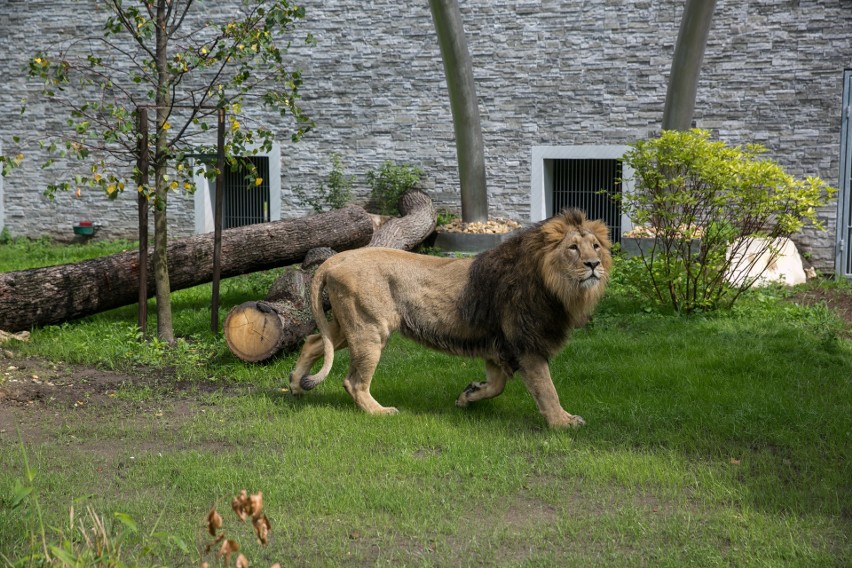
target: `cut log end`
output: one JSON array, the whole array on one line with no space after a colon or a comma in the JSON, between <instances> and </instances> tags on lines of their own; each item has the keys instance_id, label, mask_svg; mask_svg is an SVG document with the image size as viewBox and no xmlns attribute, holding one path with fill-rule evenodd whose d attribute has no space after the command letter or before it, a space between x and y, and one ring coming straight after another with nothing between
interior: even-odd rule
<instances>
[{"instance_id":1,"label":"cut log end","mask_svg":"<svg viewBox=\"0 0 852 568\"><path fill-rule=\"evenodd\" d=\"M223 325L224 336L231 352L241 360L249 362L259 362L270 358L280 350L282 338L282 331L278 314L268 309L264 309L263 305L255 301L248 301L232 309L228 314Z\"/></svg>"}]
</instances>

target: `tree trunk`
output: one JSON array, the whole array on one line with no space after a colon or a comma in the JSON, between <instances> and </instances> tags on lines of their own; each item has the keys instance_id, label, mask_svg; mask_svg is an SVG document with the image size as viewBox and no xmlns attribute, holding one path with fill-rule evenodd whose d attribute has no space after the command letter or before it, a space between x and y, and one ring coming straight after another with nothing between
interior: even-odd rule
<instances>
[{"instance_id":1,"label":"tree trunk","mask_svg":"<svg viewBox=\"0 0 852 568\"><path fill-rule=\"evenodd\" d=\"M321 263L335 253L331 248L324 247L309 251L300 268L290 267L275 281L264 301L248 301L230 310L223 324L223 331L228 347L239 359L249 362L265 361L282 351L288 352L300 344L306 336L314 331L315 325L309 301L311 280L314 272Z\"/></svg>"},{"instance_id":2,"label":"tree trunk","mask_svg":"<svg viewBox=\"0 0 852 568\"><path fill-rule=\"evenodd\" d=\"M420 244L434 231L436 224L436 215L432 201L425 193L415 190L406 192L401 198L398 206L402 216L390 218L377 227L368 246L375 247L386 247L407 250L411 250Z\"/></svg>"},{"instance_id":3,"label":"tree trunk","mask_svg":"<svg viewBox=\"0 0 852 568\"><path fill-rule=\"evenodd\" d=\"M485 222L488 217L488 210L483 139L471 59L467 45L458 0L430 0L430 6L443 61L453 120L461 189L463 222Z\"/></svg>"},{"instance_id":4,"label":"tree trunk","mask_svg":"<svg viewBox=\"0 0 852 568\"><path fill-rule=\"evenodd\" d=\"M166 0L159 0L157 4L156 41L156 63L158 83L156 98L156 120L155 183L154 236L154 278L156 290L157 328L159 338L169 344L175 344L171 305L171 287L169 270L167 224L167 203L169 189L167 179L168 172L166 155L168 151L167 128L165 124L170 113L169 73L167 57L167 50L169 38L166 19Z\"/></svg>"},{"instance_id":5,"label":"tree trunk","mask_svg":"<svg viewBox=\"0 0 852 568\"><path fill-rule=\"evenodd\" d=\"M139 255L135 250L76 263L0 274L0 329L13 332L66 321L138 302ZM303 262L308 250L326 246L339 250L361 247L369 243L373 233L373 223L370 215L360 207L351 206L344 209L300 219L278 221L224 230L222 236L222 278ZM213 233L171 241L167 247L171 289L177 290L208 282L212 279ZM149 248L148 261L149 271L148 290L153 290L152 252Z\"/></svg>"},{"instance_id":6,"label":"tree trunk","mask_svg":"<svg viewBox=\"0 0 852 568\"><path fill-rule=\"evenodd\" d=\"M662 122L662 130L670 130L685 131L691 129L696 97L698 80L714 11L716 0L687 0L685 5L673 58Z\"/></svg>"},{"instance_id":7,"label":"tree trunk","mask_svg":"<svg viewBox=\"0 0 852 568\"><path fill-rule=\"evenodd\" d=\"M314 331L316 327L310 306L310 287L313 274L317 267L335 251L328 249L322 249L309 252L300 268L289 269L276 280L264 300L246 302L232 309L227 316L223 326L225 338L231 352L241 360L249 362L264 361L280 353L289 353L299 348L305 337ZM408 191L400 200L399 208L404 216L387 220L377 227L368 246L411 250L426 239L435 230L435 212L431 199L424 193L417 191Z\"/></svg>"}]
</instances>

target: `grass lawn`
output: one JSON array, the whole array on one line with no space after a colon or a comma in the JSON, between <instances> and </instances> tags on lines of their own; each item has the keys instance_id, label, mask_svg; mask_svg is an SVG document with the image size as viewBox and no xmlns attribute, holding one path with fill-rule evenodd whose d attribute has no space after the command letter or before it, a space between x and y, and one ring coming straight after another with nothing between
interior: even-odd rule
<instances>
[{"instance_id":1,"label":"grass lawn","mask_svg":"<svg viewBox=\"0 0 852 568\"><path fill-rule=\"evenodd\" d=\"M751 293L730 313L684 318L648 308L615 284L589 327L579 330L551 367L564 407L588 421L579 431L549 431L520 380L511 381L501 397L458 410L453 401L469 382L483 377L483 363L434 353L397 336L389 343L372 386L377 401L400 408L398 416L372 417L359 412L340 384L348 362L340 353L328 381L298 401L285 391L295 354L263 365L244 364L229 354L223 339L209 334L209 285L174 293L175 333L185 337L175 348L136 340L134 306L35 331L28 343L8 343L0 372L0 557L10 563L47 546L75 548L81 532L69 529L69 509L85 519L87 506L106 519L111 540L126 563L198 566L209 541L204 518L214 503L224 517L227 536L237 540L252 566L373 566L685 566L848 566L852 557L852 349L849 326L823 303L806 307L779 290ZM230 510L230 500L242 489L261 491L273 531L265 548ZM261 298L279 270L223 281L221 317L242 301ZM25 267L11 251L0 244L0 271ZM852 295L852 285L809 284L841 294ZM26 463L36 477L28 481Z\"/></svg>"}]
</instances>

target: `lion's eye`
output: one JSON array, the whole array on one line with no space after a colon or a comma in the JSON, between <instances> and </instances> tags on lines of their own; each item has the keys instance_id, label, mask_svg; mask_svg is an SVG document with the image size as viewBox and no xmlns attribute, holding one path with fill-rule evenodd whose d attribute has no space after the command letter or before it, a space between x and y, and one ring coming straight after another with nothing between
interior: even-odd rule
<instances>
[{"instance_id":1,"label":"lion's eye","mask_svg":"<svg viewBox=\"0 0 852 568\"><path fill-rule=\"evenodd\" d=\"M594 249L596 250L600 249L600 245L597 243L594 244Z\"/></svg>"},{"instance_id":2,"label":"lion's eye","mask_svg":"<svg viewBox=\"0 0 852 568\"><path fill-rule=\"evenodd\" d=\"M569 249L575 251L579 250L579 248L577 244L571 244L569 247Z\"/></svg>"}]
</instances>

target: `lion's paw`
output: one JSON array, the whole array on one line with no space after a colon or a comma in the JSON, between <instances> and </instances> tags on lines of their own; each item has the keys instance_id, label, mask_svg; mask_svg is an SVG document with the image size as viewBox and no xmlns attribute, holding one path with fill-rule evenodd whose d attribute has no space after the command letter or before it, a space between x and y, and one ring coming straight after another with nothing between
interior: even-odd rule
<instances>
[{"instance_id":1,"label":"lion's paw","mask_svg":"<svg viewBox=\"0 0 852 568\"><path fill-rule=\"evenodd\" d=\"M463 408L468 406L470 402L470 396L483 388L487 384L484 382L471 382L459 396L456 401L456 406Z\"/></svg>"},{"instance_id":2,"label":"lion's paw","mask_svg":"<svg viewBox=\"0 0 852 568\"><path fill-rule=\"evenodd\" d=\"M304 390L300 387L299 381L294 380L294 375L291 373L289 377L290 379L289 388L289 392L294 396L300 396L304 394Z\"/></svg>"},{"instance_id":3,"label":"lion's paw","mask_svg":"<svg viewBox=\"0 0 852 568\"><path fill-rule=\"evenodd\" d=\"M550 427L555 429L572 428L578 428L586 424L585 420L580 415L572 415L565 412L559 419L550 421L549 422Z\"/></svg>"}]
</instances>

